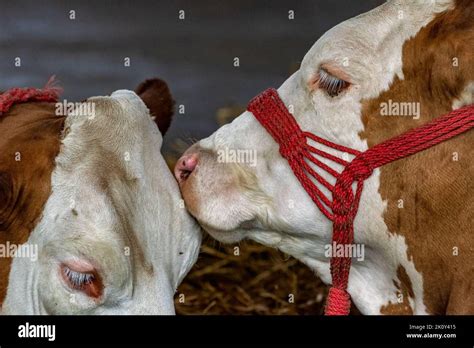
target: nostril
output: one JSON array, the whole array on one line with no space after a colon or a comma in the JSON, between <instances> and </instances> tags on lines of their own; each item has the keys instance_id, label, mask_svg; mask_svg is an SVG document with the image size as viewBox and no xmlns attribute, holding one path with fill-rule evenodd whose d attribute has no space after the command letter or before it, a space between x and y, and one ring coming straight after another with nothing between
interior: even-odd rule
<instances>
[{"instance_id":1,"label":"nostril","mask_svg":"<svg viewBox=\"0 0 474 348\"><path fill-rule=\"evenodd\" d=\"M180 164L181 170L184 172L190 173L196 168L197 164L197 155L195 154L191 154L193 155L185 156L183 157Z\"/></svg>"},{"instance_id":2,"label":"nostril","mask_svg":"<svg viewBox=\"0 0 474 348\"><path fill-rule=\"evenodd\" d=\"M197 165L198 161L198 155L196 154L188 154L190 155L185 155L180 158L177 163L175 167L175 175L177 179L181 182L187 179L189 176L195 169Z\"/></svg>"}]
</instances>

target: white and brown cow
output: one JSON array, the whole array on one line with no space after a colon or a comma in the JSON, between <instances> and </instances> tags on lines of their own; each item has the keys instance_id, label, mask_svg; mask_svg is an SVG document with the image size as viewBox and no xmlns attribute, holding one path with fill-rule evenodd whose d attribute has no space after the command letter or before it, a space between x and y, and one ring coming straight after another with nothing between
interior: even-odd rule
<instances>
[{"instance_id":1,"label":"white and brown cow","mask_svg":"<svg viewBox=\"0 0 474 348\"><path fill-rule=\"evenodd\" d=\"M334 142L361 151L464 105L473 103L474 81L474 2L470 0L400 0L388 2L369 12L346 21L330 30L317 41L304 58L299 69L277 91L295 117L302 129ZM428 150L375 171L365 184L355 225L355 243L366 246L363 261L353 260L348 290L356 305L363 314L415 314L474 313L474 244L473 239L474 199L474 132L471 131ZM211 235L224 242L234 242L248 238L279 249L301 260L318 274L327 285L331 282L329 263L325 247L331 242L331 224L315 206L292 172L286 160L280 156L277 144L249 111L188 149L174 169L188 209ZM233 151L256 151L256 166L219 160L219 153ZM414 108L404 118L393 106ZM387 106L394 116L386 116Z\"/></svg>"},{"instance_id":2,"label":"white and brown cow","mask_svg":"<svg viewBox=\"0 0 474 348\"><path fill-rule=\"evenodd\" d=\"M50 102L29 102L15 105L0 118L0 242L3 251L0 261L0 302L3 314L174 314L174 290L197 259L201 236L199 227L181 206L179 189L160 152L162 137L171 120L173 102L165 83L156 78L142 83L136 91L120 90L110 95L90 98L63 117L57 116L58 106ZM93 114L84 114L76 110L94 110ZM95 107L80 108L87 104Z\"/></svg>"}]
</instances>

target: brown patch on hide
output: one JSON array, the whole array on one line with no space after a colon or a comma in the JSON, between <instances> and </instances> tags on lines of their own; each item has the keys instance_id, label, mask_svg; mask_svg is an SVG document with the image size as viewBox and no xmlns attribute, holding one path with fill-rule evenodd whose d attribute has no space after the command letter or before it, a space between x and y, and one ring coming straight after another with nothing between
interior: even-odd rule
<instances>
[{"instance_id":1,"label":"brown patch on hide","mask_svg":"<svg viewBox=\"0 0 474 348\"><path fill-rule=\"evenodd\" d=\"M384 218L390 232L404 237L408 246L408 257L413 260L416 270L421 273L423 280L423 301L430 314L458 313L466 312L467 307L473 315L474 296L462 297L472 290L474 262L473 230L474 190L473 182L474 172L474 130L459 136L420 153L380 168L380 186L379 191L383 200L387 200L388 206ZM364 101L362 112L365 129L361 134L368 142L369 147L430 121L452 110L453 102L474 79L473 49L474 35L474 2L467 0L458 0L454 9L440 13L414 37L403 45L403 81L396 77L389 89L376 98ZM388 103L389 99L395 102L420 102L421 117L417 120L407 117L380 115L381 103ZM394 307L383 306L382 311L395 311ZM403 199L404 208L400 209L397 205L399 199ZM401 279L401 289L409 279ZM454 56L458 59L458 66L453 65Z\"/></svg>"},{"instance_id":2,"label":"brown patch on hide","mask_svg":"<svg viewBox=\"0 0 474 348\"><path fill-rule=\"evenodd\" d=\"M0 181L0 244L6 245L8 243L18 245L25 243L41 217L45 203L51 192L51 175L55 165L55 160L60 148L60 136L64 123L64 117L55 116L55 108L53 103L26 103L13 106L10 111L0 117ZM8 286L8 280L12 259L8 257L0 257L0 306L3 302Z\"/></svg>"}]
</instances>

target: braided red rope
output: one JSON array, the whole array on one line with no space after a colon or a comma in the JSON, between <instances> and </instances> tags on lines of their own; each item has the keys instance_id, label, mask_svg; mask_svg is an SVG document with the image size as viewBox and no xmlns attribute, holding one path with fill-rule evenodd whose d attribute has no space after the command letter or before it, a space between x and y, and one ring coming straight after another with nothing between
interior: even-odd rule
<instances>
[{"instance_id":1,"label":"braided red rope","mask_svg":"<svg viewBox=\"0 0 474 348\"><path fill-rule=\"evenodd\" d=\"M5 113L9 111L11 107L15 104L28 102L32 101L37 102L56 102L59 96L62 92L61 88L55 85L55 80L53 75L47 83L43 89L29 88L13 88L1 94L0 95L0 116Z\"/></svg>"},{"instance_id":2,"label":"braided red rope","mask_svg":"<svg viewBox=\"0 0 474 348\"><path fill-rule=\"evenodd\" d=\"M252 99L247 108L264 127L278 144L281 155L287 160L295 175L318 208L333 224L332 244L345 246L353 244L354 229L353 224L357 213L364 182L376 168L424 150L467 131L474 126L474 104L450 112L427 124L376 145L364 152L348 148L321 138L311 133L302 131L294 118L288 110L275 89L269 89ZM347 289L352 257L343 257L332 257L330 261L332 282L328 296L325 311L325 315L347 315L350 311L351 301ZM354 156L353 160L349 162L318 149L308 144L308 138L315 142ZM332 175L336 180L334 187L309 165L308 161ZM344 170L340 173L319 160L312 154L325 158L344 166ZM319 189L310 176L311 176L332 193L332 201ZM355 193L351 187L356 182Z\"/></svg>"}]
</instances>

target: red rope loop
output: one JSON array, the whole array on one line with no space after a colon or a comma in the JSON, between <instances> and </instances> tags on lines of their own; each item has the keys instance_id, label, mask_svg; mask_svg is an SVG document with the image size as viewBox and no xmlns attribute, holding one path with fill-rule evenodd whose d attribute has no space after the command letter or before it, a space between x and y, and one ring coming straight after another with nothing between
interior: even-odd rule
<instances>
[{"instance_id":1,"label":"red rope loop","mask_svg":"<svg viewBox=\"0 0 474 348\"><path fill-rule=\"evenodd\" d=\"M282 156L287 159L292 170L310 197L324 215L333 222L332 242L338 245L349 245L353 243L354 230L353 225L358 209L364 181L372 175L374 169L394 161L424 150L441 142L449 139L474 127L474 104L453 111L427 124L390 139L362 152L328 141L308 132L303 132L292 115L288 110L275 89L268 89L253 99L249 104L248 109L279 145ZM326 314L348 314L350 309L350 297L346 291L352 259L348 256L331 258L330 265L333 286L330 290L327 299ZM308 138L315 142L341 152L355 156L351 162L345 160L309 145L307 141ZM345 167L341 174L314 156L319 156ZM333 187L325 178L309 165L308 160L322 172L325 172L336 179L336 183ZM332 200L325 196L318 186L317 182L331 192ZM357 183L355 193L353 189L353 183Z\"/></svg>"},{"instance_id":2,"label":"red rope loop","mask_svg":"<svg viewBox=\"0 0 474 348\"><path fill-rule=\"evenodd\" d=\"M0 115L1 115L9 111L11 107L15 104L29 102L31 101L36 102L56 102L62 92L61 88L55 85L55 79L53 75L47 83L43 89L29 88L13 88L5 92L0 95Z\"/></svg>"}]
</instances>

